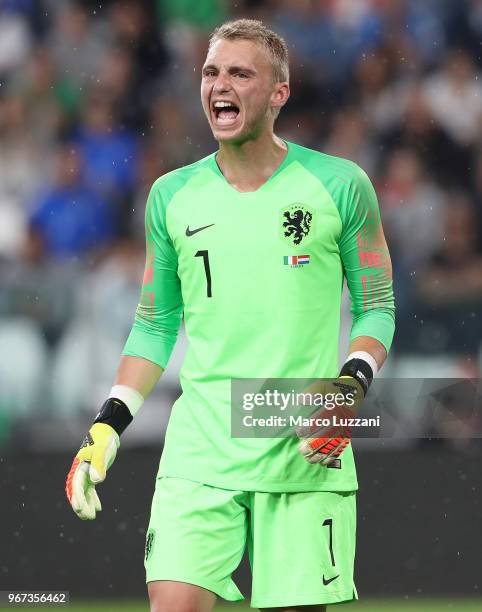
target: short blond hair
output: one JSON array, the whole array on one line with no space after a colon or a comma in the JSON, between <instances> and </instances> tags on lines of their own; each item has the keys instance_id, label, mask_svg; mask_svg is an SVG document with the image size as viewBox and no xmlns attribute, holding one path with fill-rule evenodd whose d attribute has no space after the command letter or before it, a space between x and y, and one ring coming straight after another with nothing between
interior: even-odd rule
<instances>
[{"instance_id":1,"label":"short blond hair","mask_svg":"<svg viewBox=\"0 0 482 612\"><path fill-rule=\"evenodd\" d=\"M283 38L276 33L269 29L260 20L246 19L238 19L223 24L214 30L209 39L209 49L217 40L246 40L256 42L265 48L268 52L270 57L273 70L273 74L275 82L289 82L289 70L288 49L286 43Z\"/></svg>"}]
</instances>

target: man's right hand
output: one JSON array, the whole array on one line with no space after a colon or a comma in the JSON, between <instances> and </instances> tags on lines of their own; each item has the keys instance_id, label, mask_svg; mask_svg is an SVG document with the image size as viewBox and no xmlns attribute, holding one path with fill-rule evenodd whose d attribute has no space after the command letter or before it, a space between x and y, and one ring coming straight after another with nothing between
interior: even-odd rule
<instances>
[{"instance_id":1,"label":"man's right hand","mask_svg":"<svg viewBox=\"0 0 482 612\"><path fill-rule=\"evenodd\" d=\"M96 516L96 512L101 510L101 504L94 486L104 481L107 469L112 465L120 444L119 436L109 424L97 422L93 424L83 441L81 446L73 462L66 481L65 490L69 501L75 513L83 520L93 520Z\"/></svg>"}]
</instances>

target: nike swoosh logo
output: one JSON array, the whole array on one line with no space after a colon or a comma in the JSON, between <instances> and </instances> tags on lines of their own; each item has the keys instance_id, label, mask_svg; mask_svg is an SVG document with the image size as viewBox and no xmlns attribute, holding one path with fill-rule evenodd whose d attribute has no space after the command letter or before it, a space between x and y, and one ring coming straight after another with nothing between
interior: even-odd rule
<instances>
[{"instance_id":1,"label":"nike swoosh logo","mask_svg":"<svg viewBox=\"0 0 482 612\"><path fill-rule=\"evenodd\" d=\"M337 575L327 580L325 578L323 574L323 585L326 586L328 585L339 577L339 575Z\"/></svg>"},{"instance_id":2,"label":"nike swoosh logo","mask_svg":"<svg viewBox=\"0 0 482 612\"><path fill-rule=\"evenodd\" d=\"M214 223L209 225L208 225L198 228L191 230L190 231L189 226L186 229L185 235L189 237L197 233L214 225Z\"/></svg>"}]
</instances>

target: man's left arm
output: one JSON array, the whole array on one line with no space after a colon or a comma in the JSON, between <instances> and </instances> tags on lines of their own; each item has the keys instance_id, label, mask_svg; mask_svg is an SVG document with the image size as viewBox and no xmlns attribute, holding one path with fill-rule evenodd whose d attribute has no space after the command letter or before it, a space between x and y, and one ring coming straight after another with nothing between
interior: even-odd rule
<instances>
[{"instance_id":1,"label":"man's left arm","mask_svg":"<svg viewBox=\"0 0 482 612\"><path fill-rule=\"evenodd\" d=\"M339 241L340 256L352 303L351 309L353 318L350 339L349 353L337 379L331 382L331 386L345 394L354 394L356 398L353 411L342 407L341 412L354 413L365 396L374 377L385 361L393 339L395 324L395 311L392 281L392 267L389 253L383 230L377 198L367 174L355 165L349 181L344 182L343 194L339 203L339 210L342 223L342 230ZM327 464L340 455L349 443L349 431L331 429L310 434L300 443L300 450L309 462Z\"/></svg>"},{"instance_id":2,"label":"man's left arm","mask_svg":"<svg viewBox=\"0 0 482 612\"><path fill-rule=\"evenodd\" d=\"M383 344L378 340L369 336L362 336L355 338L350 342L348 354L350 355L354 353L368 353L374 360L377 366L377 371L381 369L388 355L387 350Z\"/></svg>"},{"instance_id":3,"label":"man's left arm","mask_svg":"<svg viewBox=\"0 0 482 612\"><path fill-rule=\"evenodd\" d=\"M351 309L353 317L350 338L349 355L360 352L369 354L376 363L376 370L382 366L390 349L395 329L395 311L392 281L392 269L390 256L384 234L376 193L366 173L357 166L352 178L345 190L340 209L343 227L339 242L340 255L352 303Z\"/></svg>"}]
</instances>

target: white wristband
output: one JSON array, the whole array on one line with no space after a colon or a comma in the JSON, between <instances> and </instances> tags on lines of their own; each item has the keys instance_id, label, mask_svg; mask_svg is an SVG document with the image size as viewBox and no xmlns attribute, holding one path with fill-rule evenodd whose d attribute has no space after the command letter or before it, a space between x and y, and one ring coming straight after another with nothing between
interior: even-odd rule
<instances>
[{"instance_id":1,"label":"white wristband","mask_svg":"<svg viewBox=\"0 0 482 612\"><path fill-rule=\"evenodd\" d=\"M144 402L144 397L136 390L128 386L124 385L114 385L110 391L108 398L116 398L120 400L125 403L131 414L133 418L134 417Z\"/></svg>"},{"instance_id":2,"label":"white wristband","mask_svg":"<svg viewBox=\"0 0 482 612\"><path fill-rule=\"evenodd\" d=\"M361 359L368 363L371 368L373 372L373 377L375 377L378 371L378 365L376 361L372 355L365 351L353 351L346 359L345 363L352 359Z\"/></svg>"}]
</instances>

